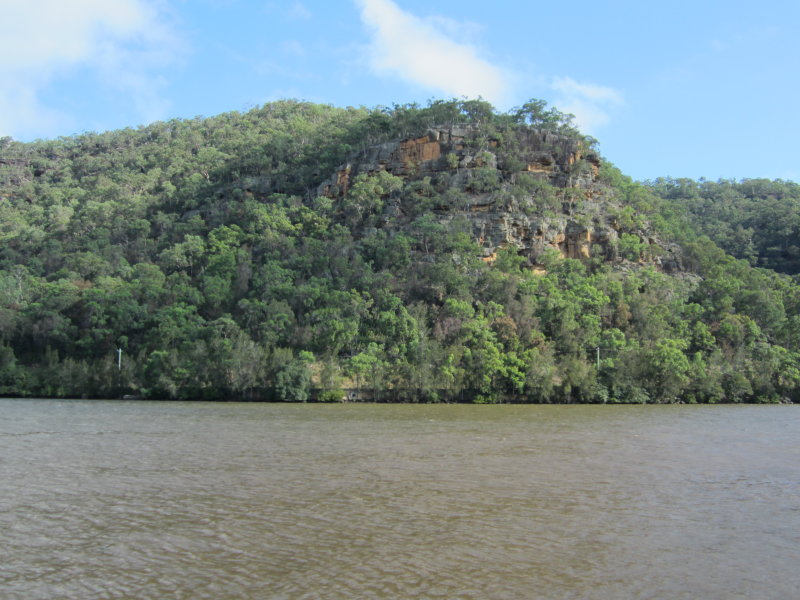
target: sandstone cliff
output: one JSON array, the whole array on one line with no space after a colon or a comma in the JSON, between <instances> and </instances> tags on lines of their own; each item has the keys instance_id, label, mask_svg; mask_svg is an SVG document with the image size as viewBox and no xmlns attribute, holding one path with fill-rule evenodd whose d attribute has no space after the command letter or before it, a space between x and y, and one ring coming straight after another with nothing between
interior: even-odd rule
<instances>
[{"instance_id":1,"label":"sandstone cliff","mask_svg":"<svg viewBox=\"0 0 800 600\"><path fill-rule=\"evenodd\" d=\"M507 135L488 136L477 126L432 127L424 136L376 145L355 156L318 187L317 196L344 198L357 177L385 171L423 189L432 188L439 199L430 208L437 221L444 224L467 220L487 262L492 261L500 248L514 248L525 257L530 268L539 269L548 249L554 249L563 257L578 259L599 258L624 269L626 265L652 264L666 271L681 270L680 248L663 243L641 219L632 219L611 188L600 177L601 159L583 139L536 129L519 130ZM425 194L404 193L387 196L381 226L391 229L401 228L420 212L417 203L425 201Z\"/></svg>"}]
</instances>

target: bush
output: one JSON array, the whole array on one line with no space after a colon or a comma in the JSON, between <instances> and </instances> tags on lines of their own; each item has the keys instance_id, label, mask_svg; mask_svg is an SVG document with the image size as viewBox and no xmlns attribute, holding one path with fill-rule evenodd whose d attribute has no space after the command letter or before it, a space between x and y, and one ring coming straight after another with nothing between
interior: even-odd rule
<instances>
[{"instance_id":1,"label":"bush","mask_svg":"<svg viewBox=\"0 0 800 600\"><path fill-rule=\"evenodd\" d=\"M328 390L323 390L319 391L316 395L316 401L321 403L325 403L342 402L346 397L346 392L341 389L330 389Z\"/></svg>"}]
</instances>

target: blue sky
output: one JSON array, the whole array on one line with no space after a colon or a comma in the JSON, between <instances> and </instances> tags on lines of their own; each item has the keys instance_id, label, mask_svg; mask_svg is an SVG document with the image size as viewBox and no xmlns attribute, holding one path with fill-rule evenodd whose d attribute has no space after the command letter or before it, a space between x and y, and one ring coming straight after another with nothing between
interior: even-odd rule
<instances>
[{"instance_id":1,"label":"blue sky","mask_svg":"<svg viewBox=\"0 0 800 600\"><path fill-rule=\"evenodd\" d=\"M504 111L536 97L575 115L583 130L597 138L604 156L637 180L664 176L714 179L764 177L800 180L797 141L800 137L800 4L794 0L702 0L665 2L576 0L569 2L442 0L329 0L3 0L0 42L0 133L23 141L144 124L156 120L242 110L279 98L295 98L343 106L370 106L480 95Z\"/></svg>"}]
</instances>

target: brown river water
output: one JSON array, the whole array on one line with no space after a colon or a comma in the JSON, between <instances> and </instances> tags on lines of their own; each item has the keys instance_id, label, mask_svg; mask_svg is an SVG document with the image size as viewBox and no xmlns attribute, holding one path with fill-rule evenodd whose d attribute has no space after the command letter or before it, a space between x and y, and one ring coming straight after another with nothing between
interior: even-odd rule
<instances>
[{"instance_id":1,"label":"brown river water","mask_svg":"<svg viewBox=\"0 0 800 600\"><path fill-rule=\"evenodd\" d=\"M388 599L421 598L466 599L672 599L790 599L800 597L800 406L588 406L304 405L26 400L0 400L0 597L4 599Z\"/></svg>"}]
</instances>

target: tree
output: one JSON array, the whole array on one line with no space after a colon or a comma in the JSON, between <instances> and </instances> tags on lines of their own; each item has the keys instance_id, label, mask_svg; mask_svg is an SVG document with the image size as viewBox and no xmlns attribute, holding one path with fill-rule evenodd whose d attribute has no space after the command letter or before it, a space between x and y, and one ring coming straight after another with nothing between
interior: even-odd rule
<instances>
[{"instance_id":1,"label":"tree","mask_svg":"<svg viewBox=\"0 0 800 600\"><path fill-rule=\"evenodd\" d=\"M687 341L680 339L664 339L657 342L655 346L648 354L651 381L645 386L656 401L663 402L673 401L678 398L680 394L689 381L690 363L684 352L687 348Z\"/></svg>"},{"instance_id":2,"label":"tree","mask_svg":"<svg viewBox=\"0 0 800 600\"><path fill-rule=\"evenodd\" d=\"M306 402L310 396L311 374L309 368L314 359L313 354L306 352L300 352L296 358L291 350L285 351L277 348L273 355L273 368L277 370L274 379L274 388L279 400L287 402Z\"/></svg>"},{"instance_id":3,"label":"tree","mask_svg":"<svg viewBox=\"0 0 800 600\"><path fill-rule=\"evenodd\" d=\"M385 171L380 171L375 174L361 174L357 176L342 202L342 208L351 223L356 224L362 222L366 216L379 212L383 206L383 198L400 190L403 184L403 180Z\"/></svg>"}]
</instances>

